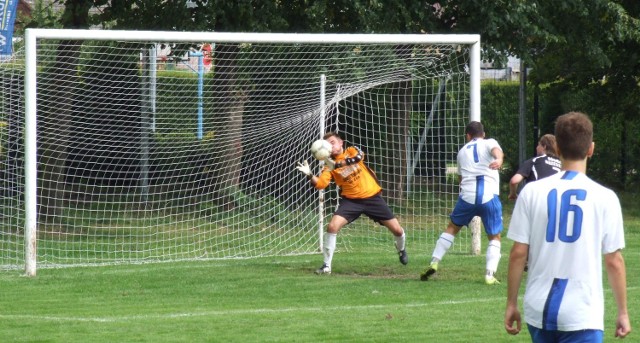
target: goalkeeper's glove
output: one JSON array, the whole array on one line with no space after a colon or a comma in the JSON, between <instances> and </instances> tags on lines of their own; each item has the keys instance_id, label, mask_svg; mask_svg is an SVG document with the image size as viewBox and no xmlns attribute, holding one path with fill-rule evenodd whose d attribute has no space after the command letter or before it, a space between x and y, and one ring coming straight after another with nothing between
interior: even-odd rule
<instances>
[{"instance_id":1,"label":"goalkeeper's glove","mask_svg":"<svg viewBox=\"0 0 640 343\"><path fill-rule=\"evenodd\" d=\"M330 158L329 157L323 160L326 166L328 167L329 171L333 171L336 167L336 162Z\"/></svg>"},{"instance_id":2,"label":"goalkeeper's glove","mask_svg":"<svg viewBox=\"0 0 640 343\"><path fill-rule=\"evenodd\" d=\"M295 168L297 169L304 174L310 179L313 177L310 167L307 161L305 160L302 162L297 164L299 165Z\"/></svg>"}]
</instances>

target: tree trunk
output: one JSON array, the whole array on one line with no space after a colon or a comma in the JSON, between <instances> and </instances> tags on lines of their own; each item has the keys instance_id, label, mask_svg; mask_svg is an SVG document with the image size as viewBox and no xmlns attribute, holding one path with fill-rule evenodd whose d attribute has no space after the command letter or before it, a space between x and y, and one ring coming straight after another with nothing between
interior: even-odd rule
<instances>
[{"instance_id":1,"label":"tree trunk","mask_svg":"<svg viewBox=\"0 0 640 343\"><path fill-rule=\"evenodd\" d=\"M403 199L406 186L407 174L407 160L406 156L407 152L407 137L409 137L409 131L408 124L410 123L411 107L411 81L403 81L393 84L391 93L393 108L391 114L390 131L387 136L389 140L388 152L389 151L394 153L386 156L388 168L388 173L391 177L384 181L384 187L387 198L394 199L399 202Z\"/></svg>"},{"instance_id":2,"label":"tree trunk","mask_svg":"<svg viewBox=\"0 0 640 343\"><path fill-rule=\"evenodd\" d=\"M76 68L82 44L78 41L61 41L58 45L55 64L49 73L50 77L46 80L41 80L41 84L51 87L48 94L38 106L38 114L39 124L38 137L39 143L38 152L41 171L39 178L39 187L38 212L40 220L49 224L56 216L60 215L66 198L64 186L65 176L65 166L68 153L67 146L61 143L68 142L74 100L73 87L78 84L78 77ZM66 0L64 4L65 8L61 20L64 28L88 28L89 10L92 6L92 2L83 0Z\"/></svg>"},{"instance_id":3,"label":"tree trunk","mask_svg":"<svg viewBox=\"0 0 640 343\"><path fill-rule=\"evenodd\" d=\"M38 107L38 117L39 121L38 136L39 146L38 153L40 157L39 162L40 167L39 186L38 211L40 220L47 223L52 223L55 218L60 216L66 199L65 182L65 166L68 154L68 146L64 143L69 141L70 127L75 96L72 90L74 86L79 83L76 67L80 53L81 43L77 41L61 41L57 49L57 55L55 65L46 74L46 78L41 81L42 87L47 91Z\"/></svg>"},{"instance_id":4,"label":"tree trunk","mask_svg":"<svg viewBox=\"0 0 640 343\"><path fill-rule=\"evenodd\" d=\"M216 128L216 140L219 144L217 151L219 155L219 159L212 159L212 168L217 168L215 175L212 175L209 181L215 183L212 188L215 201L228 207L233 206L233 200L232 195L239 186L242 165L243 147L242 129L243 123L244 106L248 96L238 81L237 64L239 49L238 44L220 44L216 46L215 61L215 77L211 91L213 99L218 99L214 111L223 117L223 122L220 128ZM216 160L224 161L221 167L213 165Z\"/></svg>"}]
</instances>

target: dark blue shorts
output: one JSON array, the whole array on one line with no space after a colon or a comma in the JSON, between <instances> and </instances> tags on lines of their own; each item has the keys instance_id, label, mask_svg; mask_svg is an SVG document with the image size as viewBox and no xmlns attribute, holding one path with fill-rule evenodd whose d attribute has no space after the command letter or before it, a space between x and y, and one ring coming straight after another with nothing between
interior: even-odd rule
<instances>
[{"instance_id":1,"label":"dark blue shorts","mask_svg":"<svg viewBox=\"0 0 640 343\"><path fill-rule=\"evenodd\" d=\"M471 204L463 200L459 197L453 210L450 216L452 223L461 227L469 224L473 217L478 216L482 219L485 231L489 235L495 235L501 233L503 230L502 207L499 197L496 195L493 199L483 204Z\"/></svg>"},{"instance_id":2,"label":"dark blue shorts","mask_svg":"<svg viewBox=\"0 0 640 343\"><path fill-rule=\"evenodd\" d=\"M568 331L546 330L540 329L530 325L528 325L529 332L534 343L599 343L603 342L603 331L599 330L588 330Z\"/></svg>"},{"instance_id":3,"label":"dark blue shorts","mask_svg":"<svg viewBox=\"0 0 640 343\"><path fill-rule=\"evenodd\" d=\"M340 198L340 202L338 207L334 214L344 217L349 223L360 217L360 215L364 214L378 223L395 218L395 217L390 208L380 194L378 194L372 197L364 199L356 199Z\"/></svg>"}]
</instances>

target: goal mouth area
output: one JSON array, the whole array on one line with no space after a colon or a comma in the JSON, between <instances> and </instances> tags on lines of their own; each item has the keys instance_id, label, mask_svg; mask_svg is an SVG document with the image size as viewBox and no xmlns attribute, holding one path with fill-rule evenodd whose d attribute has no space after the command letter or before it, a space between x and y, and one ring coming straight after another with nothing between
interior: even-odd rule
<instances>
[{"instance_id":1,"label":"goal mouth area","mask_svg":"<svg viewBox=\"0 0 640 343\"><path fill-rule=\"evenodd\" d=\"M359 146L381 183L385 198L408 232L408 243L422 250L434 245L458 194L455 178L445 172L455 164L455 153L462 144L466 122L479 119L480 35L292 34L27 29L23 55L17 54L14 64L0 70L0 76L19 78L11 88L13 109L5 112L14 143L11 155L17 167L6 172L8 182L16 184L21 201L7 201L8 212L16 215L2 239L6 247L0 265L18 265L24 261L27 274L35 274L36 262L42 266L76 265L235 258L319 253L326 224L339 200L338 190L332 186L320 193L309 186L294 166L306 158L317 175L320 165L309 156L308 145L329 130L340 132L347 144ZM364 217L345 228L338 242L338 249L378 248L393 242L390 234ZM455 249L468 252L471 238L463 235Z\"/></svg>"}]
</instances>

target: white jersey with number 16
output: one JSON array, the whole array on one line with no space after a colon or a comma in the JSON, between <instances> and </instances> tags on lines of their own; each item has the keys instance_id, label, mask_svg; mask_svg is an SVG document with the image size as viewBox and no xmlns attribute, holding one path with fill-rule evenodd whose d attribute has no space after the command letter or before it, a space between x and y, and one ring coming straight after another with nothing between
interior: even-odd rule
<instances>
[{"instance_id":1,"label":"white jersey with number 16","mask_svg":"<svg viewBox=\"0 0 640 343\"><path fill-rule=\"evenodd\" d=\"M625 245L622 214L619 201L615 193L595 182L584 174L574 171L564 171L525 186L519 195L514 209L507 237L517 242L529 245L528 273L524 304L525 321L535 327L548 330L571 331L589 329L604 330L604 307L602 277L602 255L623 249Z\"/></svg>"}]
</instances>

